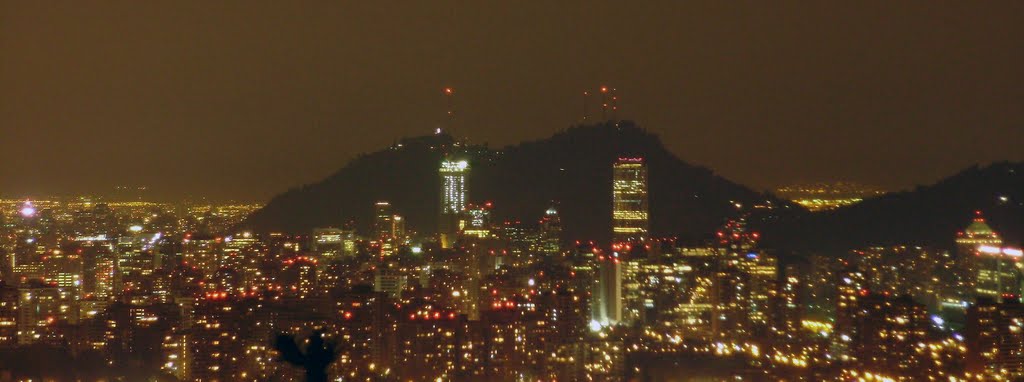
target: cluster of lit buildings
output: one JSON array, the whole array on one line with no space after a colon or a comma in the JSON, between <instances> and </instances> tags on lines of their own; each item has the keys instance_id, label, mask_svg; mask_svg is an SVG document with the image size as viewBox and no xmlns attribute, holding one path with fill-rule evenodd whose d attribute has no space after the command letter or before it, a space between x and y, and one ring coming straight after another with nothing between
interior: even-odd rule
<instances>
[{"instance_id":1,"label":"cluster of lit buildings","mask_svg":"<svg viewBox=\"0 0 1024 382\"><path fill-rule=\"evenodd\" d=\"M440 163L437 234L422 235L406 228L401 206L377 200L370 232L359 232L350 226L318 228L301 235L229 232L251 209L238 206L173 207L149 203L5 201L0 226L0 350L38 344L100 354L113 368L128 364L183 381L300 381L303 372L281 361L271 339L283 332L301 339L318 332L338 347L327 374L337 381L476 381L616 381L651 378L659 364L648 359L707 357L741 362L746 367L730 370L732 379L821 381L1018 380L1024 377L1024 307L1021 303L1021 250L1007 246L979 215L957 238L955 252L907 246L856 249L840 256L813 255L793 262L759 247L760 234L749 228L741 210L705 243L693 246L651 236L648 169L643 158L624 157L612 162L610 242L567 241L556 203L537 214L535 225L495 219L490 202L473 199L468 188L472 162L453 153Z\"/></svg>"},{"instance_id":2,"label":"cluster of lit buildings","mask_svg":"<svg viewBox=\"0 0 1024 382\"><path fill-rule=\"evenodd\" d=\"M866 198L882 195L884 191L876 188L848 182L838 182L834 183L815 183L790 185L777 188L775 194L781 197L792 201L812 211L821 211L833 209L858 203Z\"/></svg>"}]
</instances>

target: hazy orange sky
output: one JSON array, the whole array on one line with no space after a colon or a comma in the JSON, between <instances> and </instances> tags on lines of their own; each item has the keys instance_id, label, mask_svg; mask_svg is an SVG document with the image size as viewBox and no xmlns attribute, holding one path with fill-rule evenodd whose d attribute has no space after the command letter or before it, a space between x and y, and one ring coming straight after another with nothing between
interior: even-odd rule
<instances>
[{"instance_id":1,"label":"hazy orange sky","mask_svg":"<svg viewBox=\"0 0 1024 382\"><path fill-rule=\"evenodd\" d=\"M580 120L583 91L605 83L619 89L622 118L633 119L657 134L684 160L711 167L724 176L760 189L795 181L851 180L895 189L930 182L973 163L1024 157L1024 3L1011 1L961 2L720 2L476 2L266 2L98 1L66 2L0 1L0 195L106 193L118 185L146 185L158 197L202 196L258 200L328 175L358 153L380 149L399 137L428 133L444 121L444 86L456 88L457 134L496 146L545 137Z\"/></svg>"}]
</instances>

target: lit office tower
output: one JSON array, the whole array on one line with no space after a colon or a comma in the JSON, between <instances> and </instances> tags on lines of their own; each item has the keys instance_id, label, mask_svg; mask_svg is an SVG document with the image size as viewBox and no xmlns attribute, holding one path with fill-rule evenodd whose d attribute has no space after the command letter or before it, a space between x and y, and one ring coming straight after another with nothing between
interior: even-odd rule
<instances>
[{"instance_id":1,"label":"lit office tower","mask_svg":"<svg viewBox=\"0 0 1024 382\"><path fill-rule=\"evenodd\" d=\"M1017 299L1021 294L1022 290L1021 286L1024 279L1019 261L1020 257L1020 249L1004 248L989 246L981 246L977 255L973 257L974 279L974 292L977 297L986 297L1001 303L1006 298Z\"/></svg>"},{"instance_id":2,"label":"lit office tower","mask_svg":"<svg viewBox=\"0 0 1024 382\"><path fill-rule=\"evenodd\" d=\"M778 289L778 259L769 253L749 252L739 262L739 270L747 275L749 283L749 319L752 325L766 327L770 326L772 313L772 298Z\"/></svg>"},{"instance_id":3,"label":"lit office tower","mask_svg":"<svg viewBox=\"0 0 1024 382\"><path fill-rule=\"evenodd\" d=\"M1017 267L1016 257L1003 255L1001 247L1003 241L995 231L987 224L980 212L975 212L975 217L970 225L958 234L956 241L958 249L958 254L964 265L970 283L976 296L990 298L998 302L1002 300L1004 294L1020 295L1020 272Z\"/></svg>"},{"instance_id":4,"label":"lit office tower","mask_svg":"<svg viewBox=\"0 0 1024 382\"><path fill-rule=\"evenodd\" d=\"M467 178L469 171L468 161L462 160L446 160L441 162L439 173L441 177L439 229L440 242L443 248L451 248L452 243L457 235L459 218L467 206L468 185Z\"/></svg>"},{"instance_id":5,"label":"lit office tower","mask_svg":"<svg viewBox=\"0 0 1024 382\"><path fill-rule=\"evenodd\" d=\"M642 158L619 158L613 167L613 242L623 242L635 240L642 240L647 237L649 225L648 220L647 171Z\"/></svg>"},{"instance_id":6,"label":"lit office tower","mask_svg":"<svg viewBox=\"0 0 1024 382\"><path fill-rule=\"evenodd\" d=\"M549 256L554 256L561 253L561 236L562 226L558 212L554 206L546 210L544 217L540 221L541 231L539 247L542 253Z\"/></svg>"},{"instance_id":7,"label":"lit office tower","mask_svg":"<svg viewBox=\"0 0 1024 382\"><path fill-rule=\"evenodd\" d=\"M386 201L378 201L375 205L374 236L379 239L391 238L392 236L394 217L392 213L390 203Z\"/></svg>"},{"instance_id":8,"label":"lit office tower","mask_svg":"<svg viewBox=\"0 0 1024 382\"><path fill-rule=\"evenodd\" d=\"M325 228L317 228L313 230L312 251L320 258L328 260L335 260L356 255L356 237L354 231L335 228L331 227Z\"/></svg>"},{"instance_id":9,"label":"lit office tower","mask_svg":"<svg viewBox=\"0 0 1024 382\"><path fill-rule=\"evenodd\" d=\"M975 216L969 226L965 228L963 232L958 233L956 241L958 249L958 254L963 257L976 254L979 247L984 246L995 246L997 247L1002 245L1002 240L999 236L986 222L980 211L976 211Z\"/></svg>"},{"instance_id":10,"label":"lit office tower","mask_svg":"<svg viewBox=\"0 0 1024 382\"><path fill-rule=\"evenodd\" d=\"M742 339L750 335L750 321L751 303L750 276L735 267L730 267L715 271L712 278L711 299L712 312L711 316L712 332L716 337L736 339Z\"/></svg>"},{"instance_id":11,"label":"lit office tower","mask_svg":"<svg viewBox=\"0 0 1024 382\"><path fill-rule=\"evenodd\" d=\"M392 223L391 234L393 238L399 240L403 240L405 236L405 221L403 216L399 215L393 215L392 219Z\"/></svg>"},{"instance_id":12,"label":"lit office tower","mask_svg":"<svg viewBox=\"0 0 1024 382\"><path fill-rule=\"evenodd\" d=\"M620 324L623 320L623 287L622 264L616 253L606 256L598 253L598 261L597 276L594 280L592 291L593 296L591 314L592 321L603 326Z\"/></svg>"}]
</instances>

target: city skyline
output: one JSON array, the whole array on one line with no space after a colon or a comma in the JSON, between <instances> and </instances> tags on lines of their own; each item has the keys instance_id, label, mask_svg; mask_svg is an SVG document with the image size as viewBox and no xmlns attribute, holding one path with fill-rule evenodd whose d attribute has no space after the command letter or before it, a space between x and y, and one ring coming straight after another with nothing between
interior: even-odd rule
<instances>
[{"instance_id":1,"label":"city skyline","mask_svg":"<svg viewBox=\"0 0 1024 382\"><path fill-rule=\"evenodd\" d=\"M0 381L293 382L645 382L768 381L817 382L1024 381L1024 149L1024 2L621 2L393 2L26 2L0 0Z\"/></svg>"},{"instance_id":2,"label":"city skyline","mask_svg":"<svg viewBox=\"0 0 1024 382\"><path fill-rule=\"evenodd\" d=\"M265 200L282 190L319 180L361 153L453 123L456 135L497 147L542 138L583 120L583 91L591 91L590 115L597 119L599 86L616 88L618 117L632 120L662 136L670 150L690 163L707 166L728 178L760 190L797 182L847 180L895 190L926 184L974 163L1023 159L1013 143L1022 141L1020 101L1022 52L1013 39L1023 25L1019 3L1003 2L937 7L907 3L847 5L753 4L744 7L713 3L665 4L661 7L597 4L518 5L514 7L451 3L377 7L366 5L323 5L304 7L276 4L201 6L196 3L75 6L5 2L0 13L0 48L9 53L0 58L0 124L3 130L0 182L11 187L4 194L103 193L113 184L147 187L160 199L202 196L217 199Z\"/></svg>"},{"instance_id":3,"label":"city skyline","mask_svg":"<svg viewBox=\"0 0 1024 382\"><path fill-rule=\"evenodd\" d=\"M408 211L380 198L371 203L370 230L361 233L354 222L297 233L256 233L238 227L258 205L176 205L147 202L3 201L0 213L0 355L40 348L52 352L23 364L0 357L0 368L20 380L38 375L61 380L89 375L186 381L468 380L666 380L667 375L683 373L697 378L913 381L929 375L946 381L1024 379L1024 305L1019 301L1024 289L1020 247L1002 241L1004 225L989 225L982 211L952 222L961 231L947 235L956 242L936 245L857 245L837 252L808 254L773 248L751 222L776 220L788 207L767 203L734 210L707 239L692 244L648 232L648 186L665 180L649 176L646 158L625 155L605 165L613 176L600 186L608 190L610 244L567 238L557 205L546 208L536 225L493 219L491 203L469 204L462 178L471 166L464 160L452 160L452 152L467 148L457 143L433 147L444 153L437 164L440 222L426 232L405 229L402 214ZM70 350L72 366L65 371L39 370ZM1020 179L1012 169L1001 176ZM705 366L679 365L698 360ZM1005 204L993 210L1019 209Z\"/></svg>"}]
</instances>

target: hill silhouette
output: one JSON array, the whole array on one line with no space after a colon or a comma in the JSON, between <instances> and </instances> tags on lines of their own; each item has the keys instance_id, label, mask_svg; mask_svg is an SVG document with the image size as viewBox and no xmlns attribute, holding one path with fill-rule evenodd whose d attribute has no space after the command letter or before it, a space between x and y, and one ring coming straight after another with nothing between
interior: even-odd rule
<instances>
[{"instance_id":1,"label":"hill silhouette","mask_svg":"<svg viewBox=\"0 0 1024 382\"><path fill-rule=\"evenodd\" d=\"M830 211L802 214L790 214L771 222L759 222L766 246L795 250L822 251L843 251L853 248L880 245L917 245L948 249L953 248L956 234L967 226L977 210L981 211L992 227L1010 243L1020 244L1024 230L1024 163L1001 162L982 167L973 166L928 186L920 186L912 190L886 194L866 200L860 203Z\"/></svg>"},{"instance_id":2,"label":"hill silhouette","mask_svg":"<svg viewBox=\"0 0 1024 382\"><path fill-rule=\"evenodd\" d=\"M453 153L470 161L470 202L493 201L496 221L521 221L527 224L535 223L552 203L557 204L563 223L565 240L589 239L605 241L610 237L612 162L623 156L643 156L648 163L650 216L652 233L659 236L704 237L737 212L734 203L750 205L769 201L785 204L769 196L717 176L709 169L684 162L668 151L656 136L628 121L572 127L551 137L494 150L485 146L460 144L445 134L404 139L390 148L359 156L334 174L319 182L290 190L273 198L266 206L249 217L241 226L261 232L274 231L305 233L316 227L338 226L354 220L360 232L368 232L372 219L374 201L390 201L395 212L406 217L407 228L423 233L436 231L440 182L437 167L446 153Z\"/></svg>"},{"instance_id":3,"label":"hill silhouette","mask_svg":"<svg viewBox=\"0 0 1024 382\"><path fill-rule=\"evenodd\" d=\"M556 204L564 225L563 240L609 240L611 219L611 165L618 157L644 157L648 166L651 231L656 236L676 236L688 242L709 237L724 221L737 215L736 202L746 206L770 202L780 207L770 211L755 211L750 225L763 233L763 247L787 251L834 252L874 245L917 245L951 249L956 233L968 224L975 211L981 210L994 228L1011 243L1020 243L1024 232L1024 163L1001 162L982 167L976 165L931 185L883 195L835 210L814 213L717 176L707 168L686 163L667 150L656 136L628 121L571 127L548 138L496 149L460 143L445 133L404 139L388 148L359 156L321 182L295 188L279 195L245 221L240 228L306 234L316 227L341 226L354 221L359 232L369 233L373 218L373 204L380 199L390 201L395 212L406 217L407 229L429 234L436 231L440 182L437 167L447 153L471 162L470 202L493 201L495 220L534 224L549 206Z\"/></svg>"}]
</instances>

